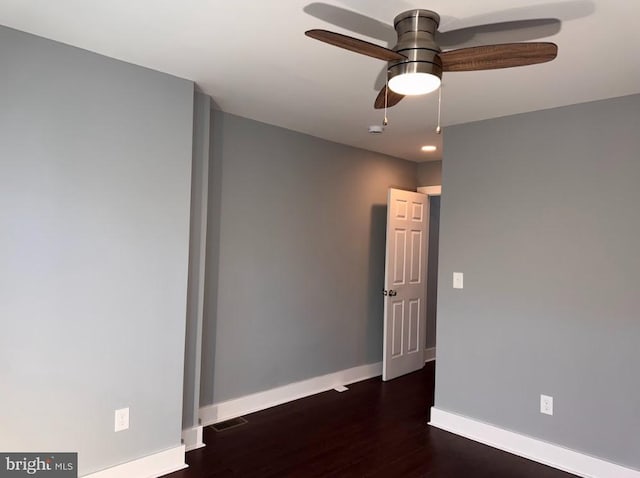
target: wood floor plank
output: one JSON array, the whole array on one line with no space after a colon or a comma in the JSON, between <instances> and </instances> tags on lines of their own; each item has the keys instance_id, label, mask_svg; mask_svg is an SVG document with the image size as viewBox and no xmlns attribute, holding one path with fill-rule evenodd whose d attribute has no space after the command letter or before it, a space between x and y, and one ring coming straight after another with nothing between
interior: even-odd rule
<instances>
[{"instance_id":1,"label":"wood floor plank","mask_svg":"<svg viewBox=\"0 0 640 478\"><path fill-rule=\"evenodd\" d=\"M246 416L247 424L218 433L207 426L203 432L207 447L187 453L189 468L166 476L172 478L218 478L241 477L278 478L345 478L354 477L387 478L566 478L574 476L428 426L429 411L433 403L434 365L433 361L420 371L385 383L377 378L350 385L348 391L341 393L330 391Z\"/></svg>"}]
</instances>

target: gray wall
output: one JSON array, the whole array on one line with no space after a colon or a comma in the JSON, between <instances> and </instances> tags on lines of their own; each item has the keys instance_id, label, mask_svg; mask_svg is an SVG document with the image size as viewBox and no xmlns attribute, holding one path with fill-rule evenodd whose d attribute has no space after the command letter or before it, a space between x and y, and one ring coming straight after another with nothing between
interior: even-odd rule
<instances>
[{"instance_id":1,"label":"gray wall","mask_svg":"<svg viewBox=\"0 0 640 478\"><path fill-rule=\"evenodd\" d=\"M435 406L640 470L638 447L640 388L637 369L640 362L640 298L637 285L640 262L638 251L640 188L640 95L614 99L446 128L442 207L438 320L438 364ZM554 396L554 417L539 413L539 394ZM463 291L450 288L453 271L465 272Z\"/></svg>"},{"instance_id":2,"label":"gray wall","mask_svg":"<svg viewBox=\"0 0 640 478\"><path fill-rule=\"evenodd\" d=\"M417 180L418 186L427 186L442 185L442 161L430 161L426 162L418 163L417 170Z\"/></svg>"},{"instance_id":3,"label":"gray wall","mask_svg":"<svg viewBox=\"0 0 640 478\"><path fill-rule=\"evenodd\" d=\"M7 451L79 451L81 475L179 445L181 425L191 162L193 83L8 29L0 27L0 290L0 387L0 449ZM130 430L114 434L114 409L130 406Z\"/></svg>"},{"instance_id":4,"label":"gray wall","mask_svg":"<svg viewBox=\"0 0 640 478\"><path fill-rule=\"evenodd\" d=\"M202 384L203 404L222 401L320 375L382 360L383 281L387 188L393 186L407 189L416 187L416 164L345 146L234 116L217 112L213 121L212 145L214 149L212 171L220 171L211 188L206 308L205 344Z\"/></svg>"}]
</instances>

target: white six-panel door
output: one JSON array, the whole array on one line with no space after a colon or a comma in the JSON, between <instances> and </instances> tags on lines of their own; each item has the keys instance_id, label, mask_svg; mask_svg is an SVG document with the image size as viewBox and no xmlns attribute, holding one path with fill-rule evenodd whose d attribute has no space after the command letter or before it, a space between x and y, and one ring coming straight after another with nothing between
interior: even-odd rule
<instances>
[{"instance_id":1,"label":"white six-panel door","mask_svg":"<svg viewBox=\"0 0 640 478\"><path fill-rule=\"evenodd\" d=\"M383 377L384 381L421 369L424 365L424 351L426 340L426 262L429 214L428 195L394 189L390 189L388 195L385 282Z\"/></svg>"}]
</instances>

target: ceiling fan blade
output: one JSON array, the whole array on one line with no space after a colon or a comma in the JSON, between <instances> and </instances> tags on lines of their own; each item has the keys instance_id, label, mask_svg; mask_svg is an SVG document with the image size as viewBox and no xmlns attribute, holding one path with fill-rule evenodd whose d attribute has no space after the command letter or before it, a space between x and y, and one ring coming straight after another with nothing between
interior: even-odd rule
<instances>
[{"instance_id":1,"label":"ceiling fan blade","mask_svg":"<svg viewBox=\"0 0 640 478\"><path fill-rule=\"evenodd\" d=\"M392 25L389 25L359 13L336 6L314 1L303 8L304 12L314 17L338 27L360 35L380 40L384 42L388 45L393 45L397 38L395 30Z\"/></svg>"},{"instance_id":2,"label":"ceiling fan blade","mask_svg":"<svg viewBox=\"0 0 640 478\"><path fill-rule=\"evenodd\" d=\"M515 42L522 42L535 40L552 36L558 33L561 28L561 20L554 18L542 18L536 19L510 21L479 25L441 32L436 32L436 41L441 48L465 47L476 46L490 43Z\"/></svg>"},{"instance_id":3,"label":"ceiling fan blade","mask_svg":"<svg viewBox=\"0 0 640 478\"><path fill-rule=\"evenodd\" d=\"M399 103L404 97L404 95L399 94L388 88L387 99L387 107L392 107ZM385 108L385 93L387 90L386 84L380 91L375 100L374 105L374 109L381 109Z\"/></svg>"},{"instance_id":4,"label":"ceiling fan blade","mask_svg":"<svg viewBox=\"0 0 640 478\"><path fill-rule=\"evenodd\" d=\"M324 30L315 29L304 32L307 36L323 42L365 55L385 61L402 60L406 59L405 56L383 47L361 40L337 33Z\"/></svg>"},{"instance_id":5,"label":"ceiling fan blade","mask_svg":"<svg viewBox=\"0 0 640 478\"><path fill-rule=\"evenodd\" d=\"M479 46L448 51L440 54L443 66L443 71L471 71L495 69L529 65L551 61L557 56L557 44L545 42L538 42L534 43L513 43Z\"/></svg>"}]
</instances>

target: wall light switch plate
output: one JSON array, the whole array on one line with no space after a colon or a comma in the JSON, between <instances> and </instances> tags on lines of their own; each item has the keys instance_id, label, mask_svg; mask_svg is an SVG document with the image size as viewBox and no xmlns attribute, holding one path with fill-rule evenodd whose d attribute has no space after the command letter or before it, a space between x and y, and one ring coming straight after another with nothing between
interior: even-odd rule
<instances>
[{"instance_id":1,"label":"wall light switch plate","mask_svg":"<svg viewBox=\"0 0 640 478\"><path fill-rule=\"evenodd\" d=\"M453 275L453 288L456 289L463 289L463 273L459 272L454 272Z\"/></svg>"},{"instance_id":2,"label":"wall light switch plate","mask_svg":"<svg viewBox=\"0 0 640 478\"><path fill-rule=\"evenodd\" d=\"M115 411L115 422L114 431L117 432L125 430L129 428L129 408L119 409Z\"/></svg>"},{"instance_id":3,"label":"wall light switch plate","mask_svg":"<svg viewBox=\"0 0 640 478\"><path fill-rule=\"evenodd\" d=\"M549 415L553 415L553 397L544 395L540 395L540 413Z\"/></svg>"}]
</instances>

